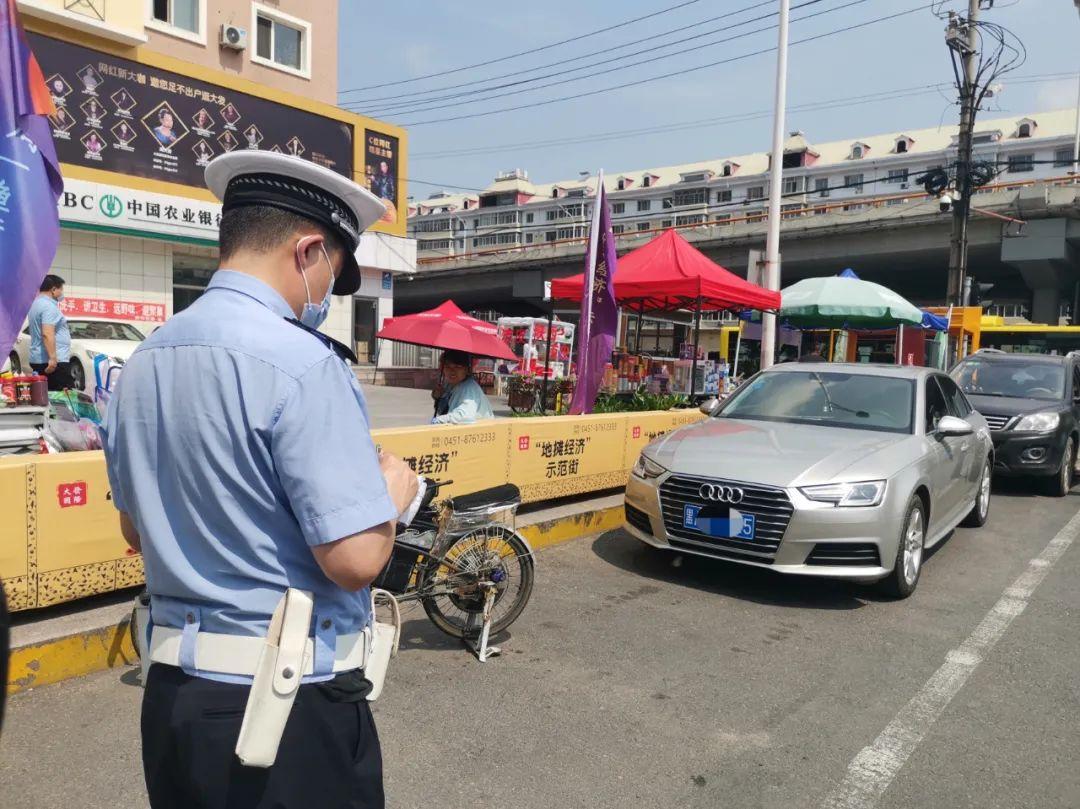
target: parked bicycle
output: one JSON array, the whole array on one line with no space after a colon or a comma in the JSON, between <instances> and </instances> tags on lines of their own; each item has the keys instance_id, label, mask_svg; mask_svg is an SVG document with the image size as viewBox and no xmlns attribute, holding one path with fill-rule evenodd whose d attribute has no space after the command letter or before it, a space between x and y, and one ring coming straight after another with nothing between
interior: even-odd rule
<instances>
[{"instance_id":1,"label":"parked bicycle","mask_svg":"<svg viewBox=\"0 0 1080 809\"><path fill-rule=\"evenodd\" d=\"M434 625L446 634L464 641L482 662L500 651L488 645L489 638L505 630L520 616L530 598L534 579L533 553L526 539L513 528L521 492L512 484L436 501L437 491L453 483L428 481L424 501L410 528L399 528L390 560L372 587L391 592L399 605L418 601ZM131 638L137 653L140 647L135 613L131 619ZM144 592L139 601L148 606L149 598Z\"/></svg>"},{"instance_id":2,"label":"parked bicycle","mask_svg":"<svg viewBox=\"0 0 1080 809\"><path fill-rule=\"evenodd\" d=\"M482 662L499 650L488 646L488 639L509 627L520 615L530 599L534 578L533 553L526 539L513 527L520 498L518 487L509 484L438 501L437 492L453 481L429 482L423 505L410 527L399 530L390 561L373 586L392 592L399 604L419 601L428 617L442 632L466 642Z\"/></svg>"}]
</instances>

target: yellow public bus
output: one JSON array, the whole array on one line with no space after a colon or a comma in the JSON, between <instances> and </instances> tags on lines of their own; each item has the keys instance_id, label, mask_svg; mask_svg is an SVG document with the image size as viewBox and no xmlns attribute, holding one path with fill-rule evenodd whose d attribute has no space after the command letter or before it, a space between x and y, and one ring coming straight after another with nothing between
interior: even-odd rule
<instances>
[{"instance_id":1,"label":"yellow public bus","mask_svg":"<svg viewBox=\"0 0 1080 809\"><path fill-rule=\"evenodd\" d=\"M1072 351L1080 351L1080 326L1054 326L1042 324L1007 324L1004 318L995 316L983 316L981 324L981 347L986 348L994 348L1014 353L1051 354L1064 355Z\"/></svg>"}]
</instances>

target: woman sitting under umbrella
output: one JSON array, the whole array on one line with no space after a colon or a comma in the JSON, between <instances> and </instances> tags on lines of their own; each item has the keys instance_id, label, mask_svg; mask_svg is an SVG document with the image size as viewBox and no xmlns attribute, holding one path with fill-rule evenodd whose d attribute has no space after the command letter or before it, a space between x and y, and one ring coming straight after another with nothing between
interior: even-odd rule
<instances>
[{"instance_id":1,"label":"woman sitting under umbrella","mask_svg":"<svg viewBox=\"0 0 1080 809\"><path fill-rule=\"evenodd\" d=\"M463 351L449 350L443 353L440 363L440 378L431 394L435 402L435 413L432 424L469 424L482 419L492 419L494 415L487 398L479 383L472 377L472 358Z\"/></svg>"}]
</instances>

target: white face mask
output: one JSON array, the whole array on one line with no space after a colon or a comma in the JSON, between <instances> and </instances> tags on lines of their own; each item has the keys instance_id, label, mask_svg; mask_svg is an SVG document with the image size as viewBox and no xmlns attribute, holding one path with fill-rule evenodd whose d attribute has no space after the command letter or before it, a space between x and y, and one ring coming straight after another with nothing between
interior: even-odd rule
<instances>
[{"instance_id":1,"label":"white face mask","mask_svg":"<svg viewBox=\"0 0 1080 809\"><path fill-rule=\"evenodd\" d=\"M308 299L303 308L299 319L302 324L311 328L318 328L326 319L329 313L333 288L335 281L331 263L324 246L322 252L327 264L330 277L329 285L321 304L316 304L312 302L305 270L301 266L301 272L305 287L306 294Z\"/></svg>"}]
</instances>

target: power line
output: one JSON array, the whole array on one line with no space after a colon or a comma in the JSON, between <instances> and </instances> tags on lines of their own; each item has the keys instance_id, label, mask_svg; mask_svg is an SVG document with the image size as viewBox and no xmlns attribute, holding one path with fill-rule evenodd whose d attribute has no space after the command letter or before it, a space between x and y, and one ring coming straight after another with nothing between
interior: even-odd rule
<instances>
[{"instance_id":1,"label":"power line","mask_svg":"<svg viewBox=\"0 0 1080 809\"><path fill-rule=\"evenodd\" d=\"M503 85L505 87L513 87L617 62L616 66L588 74L490 95L484 98L471 98L453 103L424 105L440 99L422 99L389 106L374 113L379 116L400 115L444 109L511 96L578 81L590 80L599 76L667 59L675 58L700 50L732 42L775 29L777 25L770 25L686 48L677 53L663 54L634 62L622 63L624 59L696 40L723 31L762 21L776 16L776 11L740 22L726 28L719 28L669 43L606 59L593 63ZM870 0L850 0L850 2L799 18L796 23L864 3ZM486 93L501 88L494 87L473 90L444 97L448 99L465 97ZM823 0L808 0L794 8L802 8L823 2ZM410 107L406 109L392 109L399 106Z\"/></svg>"},{"instance_id":2,"label":"power line","mask_svg":"<svg viewBox=\"0 0 1080 809\"><path fill-rule=\"evenodd\" d=\"M742 123L771 116L773 111L769 109L724 116L693 120L629 130L625 129L552 140L543 140L514 143L490 144L440 152L420 152L410 154L410 160L433 160L493 153L501 151L523 151L608 141L640 136L685 131L710 126ZM809 112L838 108L855 104L892 100L934 93L940 89L950 86L950 82L938 83L886 90L867 94L805 103L788 107L793 112ZM1077 73L1057 73L1019 77L1012 83L1017 85L1076 79Z\"/></svg>"},{"instance_id":3,"label":"power line","mask_svg":"<svg viewBox=\"0 0 1080 809\"><path fill-rule=\"evenodd\" d=\"M340 90L338 95L354 92L412 83L436 77L449 75L510 60L585 39L675 11L700 2L700 0L685 0L685 1L642 16L542 46L481 62L411 78L378 84Z\"/></svg>"},{"instance_id":4,"label":"power line","mask_svg":"<svg viewBox=\"0 0 1080 809\"><path fill-rule=\"evenodd\" d=\"M514 77L576 62L685 31L761 8L774 5L775 0L764 0L762 2L691 24L581 55L533 67L494 76L426 90L367 99L359 99L349 102L350 105L366 105L381 101L392 101L396 103L388 106L413 104L459 97L464 94L459 94L421 99L415 97ZM505 84L489 87L475 92L501 89L512 84ZM690 40L684 39L655 47L664 48ZM715 29L698 36L706 36L724 29ZM734 25L743 25L757 20L748 20ZM548 76L539 76L527 81L540 80ZM574 70L584 69L589 66L582 66ZM637 54L624 54L622 58ZM412 97L413 101L401 101ZM777 16L775 12L766 16ZM378 105L372 109L379 109Z\"/></svg>"},{"instance_id":5,"label":"power line","mask_svg":"<svg viewBox=\"0 0 1080 809\"><path fill-rule=\"evenodd\" d=\"M420 126L482 117L589 97L617 90L683 75L742 60L775 51L776 45L740 55L693 67L628 82L613 86L561 97L472 114L404 123L403 126ZM792 42L792 45L803 44L867 27L874 24L891 20L927 9L930 4L917 7Z\"/></svg>"}]
</instances>

